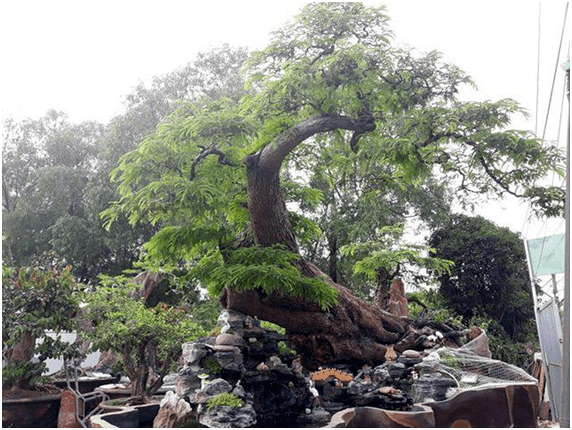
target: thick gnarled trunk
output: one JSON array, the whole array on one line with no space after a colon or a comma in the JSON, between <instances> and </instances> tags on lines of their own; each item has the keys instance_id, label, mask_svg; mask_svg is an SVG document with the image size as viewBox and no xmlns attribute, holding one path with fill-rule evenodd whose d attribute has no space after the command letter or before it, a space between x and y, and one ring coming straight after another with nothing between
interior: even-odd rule
<instances>
[{"instance_id":1,"label":"thick gnarled trunk","mask_svg":"<svg viewBox=\"0 0 572 430\"><path fill-rule=\"evenodd\" d=\"M293 347L303 356L306 366L314 368L323 364L344 362L356 365L363 363L379 363L385 360L386 345L396 345L396 349L407 346L401 341L408 334L410 327L407 319L396 317L381 309L371 306L351 293L351 291L328 278L328 282L339 291L339 304L326 312L316 304L303 299L288 298L277 295L268 296L260 290L243 293L227 290L221 299L223 306L278 324L286 329ZM279 136L277 141L267 146L260 152L244 159L247 167L248 201L252 228L256 244L263 246L282 244L296 253L298 249L280 186L279 175L283 160L298 144L314 134L338 129L353 130L354 134L363 132L363 122L340 116L325 116L310 119L301 123ZM316 266L303 260L295 263L305 276L324 275Z\"/></svg>"},{"instance_id":2,"label":"thick gnarled trunk","mask_svg":"<svg viewBox=\"0 0 572 430\"><path fill-rule=\"evenodd\" d=\"M288 298L275 295L269 296L260 291L250 291L242 294L232 290L226 290L221 301L224 306L278 324L286 329L292 346L302 355L305 366L314 369L321 365L335 363L350 363L357 366L366 363L371 364L384 362L387 345L399 345L400 341L409 330L409 321L404 318L399 318L372 306L354 295L346 288L330 281L331 285L338 290L339 304L326 313L316 304L300 299ZM304 272L311 270L317 275L322 273L314 265L307 263Z\"/></svg>"}]
</instances>

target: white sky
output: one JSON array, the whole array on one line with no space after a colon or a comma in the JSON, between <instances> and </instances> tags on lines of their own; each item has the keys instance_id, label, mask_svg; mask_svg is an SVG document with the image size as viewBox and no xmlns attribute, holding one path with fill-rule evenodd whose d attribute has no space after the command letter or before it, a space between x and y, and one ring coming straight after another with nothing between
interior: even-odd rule
<instances>
[{"instance_id":1,"label":"white sky","mask_svg":"<svg viewBox=\"0 0 572 430\"><path fill-rule=\"evenodd\" d=\"M291 19L305 2L299 1L230 1L148 0L0 0L0 53L3 65L0 69L0 114L17 119L42 116L50 107L66 112L72 121L95 120L106 122L113 116L122 112L123 97L140 81L149 82L151 77L169 72L189 62L195 53L226 43L260 49L267 43L269 33ZM409 45L422 52L434 49L441 51L445 59L459 66L472 76L478 87L478 92L466 90L462 98L477 100L514 98L530 112L531 118L515 121L515 127L534 131L535 119L539 3L530 1L425 1L391 0L386 2L396 43ZM558 63L556 84L546 138L556 139L564 85L564 73L560 66L567 57L569 49L569 26L566 31L560 61L556 59L564 16L565 2L541 2L540 99L538 121L540 135L543 129L554 70ZM530 238L562 232L564 227L559 221L532 228L526 222L527 207L511 201L481 208L478 212ZM564 120L562 136L567 126Z\"/></svg>"}]
</instances>

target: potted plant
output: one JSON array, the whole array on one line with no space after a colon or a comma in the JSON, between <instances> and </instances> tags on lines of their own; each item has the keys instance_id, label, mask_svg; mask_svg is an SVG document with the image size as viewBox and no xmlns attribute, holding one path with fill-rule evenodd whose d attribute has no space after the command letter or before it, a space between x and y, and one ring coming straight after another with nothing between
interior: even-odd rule
<instances>
[{"instance_id":1,"label":"potted plant","mask_svg":"<svg viewBox=\"0 0 572 430\"><path fill-rule=\"evenodd\" d=\"M92 342L92 348L96 350L114 352L120 355L124 372L130 379L130 398L124 403L135 404L148 403L163 383L163 379L177 363L183 343L208 333L200 325L192 321L184 309L166 305L161 302L152 307L145 306L144 298L137 294L140 285L123 276L103 277L96 291L88 297L84 315L91 320L92 328L83 335Z\"/></svg>"},{"instance_id":2,"label":"potted plant","mask_svg":"<svg viewBox=\"0 0 572 430\"><path fill-rule=\"evenodd\" d=\"M78 312L82 287L75 280L71 272L71 267L60 268L56 266L45 268L36 265L31 267L14 268L3 266L2 275L2 332L4 365L2 373L3 401L3 425L27 426L33 424L33 420L51 420L56 419L59 406L59 390L47 384L48 380L41 375L47 370L45 359L63 357L71 357L77 353L76 345L65 342L60 338L60 333L65 331L69 332L75 329L74 315ZM31 410L21 412L31 402ZM42 413L44 417L34 417ZM48 330L56 335L50 336ZM40 407L40 402L46 403Z\"/></svg>"}]
</instances>

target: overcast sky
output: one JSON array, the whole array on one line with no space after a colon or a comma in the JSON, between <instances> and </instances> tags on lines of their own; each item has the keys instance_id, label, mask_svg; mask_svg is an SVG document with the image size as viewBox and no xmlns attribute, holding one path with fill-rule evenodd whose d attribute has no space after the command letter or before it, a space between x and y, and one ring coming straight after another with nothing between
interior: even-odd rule
<instances>
[{"instance_id":1,"label":"overcast sky","mask_svg":"<svg viewBox=\"0 0 572 430\"><path fill-rule=\"evenodd\" d=\"M88 1L68 0L0 0L0 40L2 64L0 71L0 105L2 117L24 118L41 116L50 108L65 111L72 121L95 120L105 122L123 110L123 98L139 82L149 82L152 77L172 71L188 63L196 53L225 43L252 48L263 48L267 42L269 33L291 19L306 2L296 1L234 2L166 0L157 1L139 0ZM569 50L569 31L566 29L561 60L557 58L565 7L565 2L548 2L516 1L476 2L448 1L401 1L385 2L397 44L404 44L423 52L435 49L443 53L444 59L457 65L472 76L479 91L464 91L461 98L477 100L514 98L530 112L530 119L517 118L514 127L537 131L542 135L555 66L563 62ZM528 231L525 206L509 201L499 205L510 211L494 220L530 237L553 233L561 227L553 223L543 231ZM554 96L546 137L556 139L564 85L564 73L558 65ZM541 26L539 114L536 118L537 54L539 15Z\"/></svg>"}]
</instances>

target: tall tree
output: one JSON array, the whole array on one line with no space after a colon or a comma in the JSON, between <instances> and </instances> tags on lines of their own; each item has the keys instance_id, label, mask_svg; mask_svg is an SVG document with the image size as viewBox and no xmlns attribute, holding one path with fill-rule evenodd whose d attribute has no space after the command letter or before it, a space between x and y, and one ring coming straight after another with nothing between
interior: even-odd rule
<instances>
[{"instance_id":1,"label":"tall tree","mask_svg":"<svg viewBox=\"0 0 572 430\"><path fill-rule=\"evenodd\" d=\"M407 321L370 306L324 275L316 266L300 255L297 237L312 224L290 214L281 184L281 174L298 149L319 152L332 145L345 143L349 156L359 161L362 169L386 173L382 177L404 185L419 183L438 167L448 176L459 175L462 189L533 196L537 189L532 185L560 160L558 153L524 132L502 131L509 123L511 115L523 112L513 100L479 103L458 101L455 97L459 86L471 81L459 68L443 63L435 52L417 58L409 52L392 47L384 8L366 7L360 3L309 3L293 23L276 32L268 48L251 55L249 73L251 92L238 102L229 99L183 106L133 151L123 157L116 175L122 199L106 213L110 223L121 213L127 213L132 223L144 218L164 226L146 246L150 266L186 262L212 291L223 291L223 305L285 326L293 344L312 365L337 361L366 362L382 361L387 344L395 344L396 351L415 345ZM329 178L334 184L340 177Z\"/></svg>"}]
</instances>

